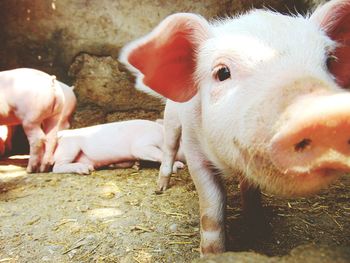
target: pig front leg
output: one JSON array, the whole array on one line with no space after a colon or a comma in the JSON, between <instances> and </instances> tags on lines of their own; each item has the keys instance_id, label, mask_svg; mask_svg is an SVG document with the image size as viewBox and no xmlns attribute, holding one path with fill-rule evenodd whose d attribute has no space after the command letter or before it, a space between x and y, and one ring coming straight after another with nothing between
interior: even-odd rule
<instances>
[{"instance_id":1,"label":"pig front leg","mask_svg":"<svg viewBox=\"0 0 350 263\"><path fill-rule=\"evenodd\" d=\"M179 148L181 133L181 124L178 118L176 111L167 105L164 114L164 134L163 151L163 155L161 164L159 172L158 183L158 190L163 191L167 189L169 185L171 175L174 169L174 167L177 172L177 167L174 166L174 162Z\"/></svg>"},{"instance_id":2,"label":"pig front leg","mask_svg":"<svg viewBox=\"0 0 350 263\"><path fill-rule=\"evenodd\" d=\"M172 171L173 173L177 173L179 169L183 169L185 166L185 164L180 161L175 161L173 167Z\"/></svg>"},{"instance_id":3,"label":"pig front leg","mask_svg":"<svg viewBox=\"0 0 350 263\"><path fill-rule=\"evenodd\" d=\"M111 165L109 165L113 168L129 168L138 167L139 165L140 164L136 161L124 161L126 162L115 163ZM138 168L137 169L138 171Z\"/></svg>"},{"instance_id":4,"label":"pig front leg","mask_svg":"<svg viewBox=\"0 0 350 263\"><path fill-rule=\"evenodd\" d=\"M39 172L40 165L42 161L45 149L45 145L46 137L42 129L41 128L40 123L33 123L23 122L23 128L26 135L28 139L30 148L30 155L27 167L27 171L28 173Z\"/></svg>"},{"instance_id":5,"label":"pig front leg","mask_svg":"<svg viewBox=\"0 0 350 263\"><path fill-rule=\"evenodd\" d=\"M67 163L55 164L53 167L53 173L74 173L83 175L87 175L91 173L91 171L94 171L94 169L93 165L89 164L76 162L77 163Z\"/></svg>"},{"instance_id":6,"label":"pig front leg","mask_svg":"<svg viewBox=\"0 0 350 263\"><path fill-rule=\"evenodd\" d=\"M8 140L9 141L12 139L8 138L9 133L9 129L8 126L4 125L0 125L0 156L4 155L7 149Z\"/></svg>"},{"instance_id":7,"label":"pig front leg","mask_svg":"<svg viewBox=\"0 0 350 263\"><path fill-rule=\"evenodd\" d=\"M187 156L189 156L187 163L199 197L200 213L200 227L201 235L200 252L202 256L212 253L221 253L225 251L225 218L226 196L218 174L211 166L211 165L195 146L195 145L187 143L185 151Z\"/></svg>"},{"instance_id":8,"label":"pig front leg","mask_svg":"<svg viewBox=\"0 0 350 263\"><path fill-rule=\"evenodd\" d=\"M133 147L133 156L138 159L141 160L157 162L162 162L164 152L157 146L155 145L146 145L144 146L140 145L136 147ZM170 173L168 177L167 178L167 187L168 185L170 176L173 171L175 174L178 170L184 167L183 163L178 161L174 163L172 160L172 163L169 163L170 167ZM161 189L160 192L164 188L159 188Z\"/></svg>"}]
</instances>

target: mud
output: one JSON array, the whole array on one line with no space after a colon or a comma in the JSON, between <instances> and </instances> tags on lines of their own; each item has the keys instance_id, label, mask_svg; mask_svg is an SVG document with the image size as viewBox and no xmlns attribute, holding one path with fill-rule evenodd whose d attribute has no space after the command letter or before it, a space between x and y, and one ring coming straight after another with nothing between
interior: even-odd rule
<instances>
[{"instance_id":1,"label":"mud","mask_svg":"<svg viewBox=\"0 0 350 263\"><path fill-rule=\"evenodd\" d=\"M186 168L172 178L172 187L161 195L155 195L157 171L157 167L146 164L139 171L132 169L106 169L95 172L88 176L68 174L25 174L26 159L18 159L14 158L0 161L0 262L189 262L199 258L199 213L197 195ZM335 251L330 257L334 259L338 256L334 247L347 248L347 253L340 249L342 263L350 260L349 252L350 244L350 178L346 177L318 195L309 198L283 199L264 194L263 199L269 230L264 232L254 231L247 225L241 213L239 190L236 181L226 182L231 186L228 192L227 224L229 250L234 251L232 255L225 255L225 261L209 261L213 262L225 262L231 258L240 258L242 252L248 252L249 262L261 262L262 258L268 259L289 254L292 249L297 248L299 252L308 251L308 246L321 246L327 250ZM304 262L322 262L314 259L326 254L324 249L314 249L314 253L304 253Z\"/></svg>"}]
</instances>

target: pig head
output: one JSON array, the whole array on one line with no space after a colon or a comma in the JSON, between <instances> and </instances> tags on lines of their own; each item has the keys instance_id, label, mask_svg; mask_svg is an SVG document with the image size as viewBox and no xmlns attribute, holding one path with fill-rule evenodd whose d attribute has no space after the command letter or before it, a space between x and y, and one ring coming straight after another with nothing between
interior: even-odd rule
<instances>
[{"instance_id":1,"label":"pig head","mask_svg":"<svg viewBox=\"0 0 350 263\"><path fill-rule=\"evenodd\" d=\"M244 209L249 209L250 200L245 199L259 194L258 188L283 196L298 196L313 193L328 185L340 176L350 172L350 93L344 89L350 85L350 1L335 0L317 8L311 16L287 16L268 11L255 10L239 17L220 20L210 23L198 15L182 13L169 16L148 35L127 45L123 50L120 58L137 77L137 86L142 89L150 88L169 99L166 107L177 113L171 126L177 131L164 129L168 135L168 156L162 160L168 167L177 148L178 133L182 133L183 146L190 173L194 181L199 196L201 223L201 254L222 252L225 248L224 216L225 206L225 195L220 180L221 176L235 175L240 178ZM160 169L160 189L167 187L169 171Z\"/></svg>"}]
</instances>

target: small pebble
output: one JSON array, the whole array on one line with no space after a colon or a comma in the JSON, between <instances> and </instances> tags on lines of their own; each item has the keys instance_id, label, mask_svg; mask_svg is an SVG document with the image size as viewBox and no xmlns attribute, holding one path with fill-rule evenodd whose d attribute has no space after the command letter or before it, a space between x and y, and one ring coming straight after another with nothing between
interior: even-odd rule
<instances>
[{"instance_id":1,"label":"small pebble","mask_svg":"<svg viewBox=\"0 0 350 263\"><path fill-rule=\"evenodd\" d=\"M68 257L71 259L74 257L77 252L77 251L78 250L74 249L68 253Z\"/></svg>"},{"instance_id":2,"label":"small pebble","mask_svg":"<svg viewBox=\"0 0 350 263\"><path fill-rule=\"evenodd\" d=\"M81 212L87 212L89 210L89 206L87 205L82 205L78 207L77 206L77 210Z\"/></svg>"},{"instance_id":3,"label":"small pebble","mask_svg":"<svg viewBox=\"0 0 350 263\"><path fill-rule=\"evenodd\" d=\"M175 232L176 232L178 228L177 224L173 223L175 224L171 224L169 227L170 231Z\"/></svg>"}]
</instances>

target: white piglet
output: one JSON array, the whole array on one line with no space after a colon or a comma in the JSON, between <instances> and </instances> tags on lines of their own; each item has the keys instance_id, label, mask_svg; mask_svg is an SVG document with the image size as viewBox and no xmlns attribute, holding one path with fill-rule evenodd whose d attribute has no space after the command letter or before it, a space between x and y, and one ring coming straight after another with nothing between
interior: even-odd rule
<instances>
[{"instance_id":1,"label":"white piglet","mask_svg":"<svg viewBox=\"0 0 350 263\"><path fill-rule=\"evenodd\" d=\"M57 141L57 131L63 128L69 126L68 119L75 109L76 99L72 88L56 80L56 77L50 75L38 70L26 68L19 68L0 72L0 125L6 125L1 128L8 133L12 131L6 126L22 125L29 142L30 150L30 156L27 168L27 172L43 172L48 170L53 162L53 154ZM11 139L3 137L5 141L1 142L5 151L6 141Z\"/></svg>"},{"instance_id":2,"label":"white piglet","mask_svg":"<svg viewBox=\"0 0 350 263\"><path fill-rule=\"evenodd\" d=\"M73 89L75 87L71 87L57 80L54 80L58 83L58 87L62 89L64 97L64 102L57 130L69 129L70 125L70 119L74 112L76 104L76 98ZM12 140L16 140L17 138L13 136L15 132L16 126L4 125L0 125L0 157L12 151ZM52 87L46 87L49 89ZM36 70L32 71L35 72Z\"/></svg>"},{"instance_id":3,"label":"white piglet","mask_svg":"<svg viewBox=\"0 0 350 263\"><path fill-rule=\"evenodd\" d=\"M163 141L163 126L156 122L145 120L131 120L129 121L115 122L77 129L60 131L58 134L58 144L54 156L54 160L53 173L69 173L88 174L95 169L101 167L113 164L117 167L124 168L132 167L136 161L143 160L148 161L161 162L163 153L162 151ZM172 171L176 172L178 168L183 168L184 156L179 152L177 160L173 165Z\"/></svg>"},{"instance_id":4,"label":"white piglet","mask_svg":"<svg viewBox=\"0 0 350 263\"><path fill-rule=\"evenodd\" d=\"M235 18L229 18L210 23L198 15L183 13L169 16L148 35L127 45L123 50L120 59L137 75L137 86L143 88L149 87L169 99L166 108L172 119L165 113L165 157L160 169L159 188L164 189L168 186L169 176L181 133L182 143L188 166L199 196L201 231L201 254L218 253L225 250L225 192L220 180L221 176L236 176L240 179L244 211L259 219L260 205L260 189L284 196L298 196L314 193L350 171L350 93L343 88L350 85L350 0L334 0L318 8L308 17L284 15L264 10L255 10Z\"/></svg>"}]
</instances>

